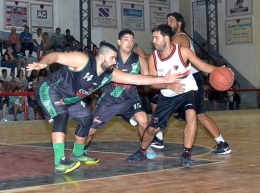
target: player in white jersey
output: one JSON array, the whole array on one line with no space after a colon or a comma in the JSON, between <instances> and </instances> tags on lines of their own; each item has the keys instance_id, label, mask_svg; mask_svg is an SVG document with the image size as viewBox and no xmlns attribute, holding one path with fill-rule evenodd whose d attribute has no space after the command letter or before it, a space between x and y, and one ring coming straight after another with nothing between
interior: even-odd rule
<instances>
[{"instance_id":1,"label":"player in white jersey","mask_svg":"<svg viewBox=\"0 0 260 193\"><path fill-rule=\"evenodd\" d=\"M182 157L181 166L189 168L193 168L193 163L191 160L191 149L196 135L197 127L197 118L195 110L195 103L194 92L197 88L194 78L190 72L191 62L197 67L204 72L211 73L216 67L208 64L199 59L189 48L172 44L173 31L172 31L171 27L166 24L156 26L152 31L153 39L153 43L156 49L153 54L149 58L149 75L162 76L170 68L172 73L178 72L182 72L186 75L180 83L151 85L153 88L162 90L158 98L158 103L149 126L144 133L141 145L139 150L129 157L128 156L127 161L138 161L146 159L146 150L159 130L164 130L167 126L168 121L173 113L184 107L186 116L186 123L184 131L184 148L182 152Z\"/></svg>"}]
</instances>

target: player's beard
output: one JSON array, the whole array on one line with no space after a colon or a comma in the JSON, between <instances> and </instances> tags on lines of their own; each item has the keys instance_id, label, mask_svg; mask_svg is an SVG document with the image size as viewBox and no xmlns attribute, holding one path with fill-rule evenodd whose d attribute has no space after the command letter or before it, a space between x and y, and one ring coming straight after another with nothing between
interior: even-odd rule
<instances>
[{"instance_id":1,"label":"player's beard","mask_svg":"<svg viewBox=\"0 0 260 193\"><path fill-rule=\"evenodd\" d=\"M116 65L116 64L109 66L108 67L107 62L105 59L103 63L101 63L101 67L104 72L111 73L113 72L114 68Z\"/></svg>"},{"instance_id":2,"label":"player's beard","mask_svg":"<svg viewBox=\"0 0 260 193\"><path fill-rule=\"evenodd\" d=\"M175 35L178 30L178 26L172 28L173 36Z\"/></svg>"}]
</instances>

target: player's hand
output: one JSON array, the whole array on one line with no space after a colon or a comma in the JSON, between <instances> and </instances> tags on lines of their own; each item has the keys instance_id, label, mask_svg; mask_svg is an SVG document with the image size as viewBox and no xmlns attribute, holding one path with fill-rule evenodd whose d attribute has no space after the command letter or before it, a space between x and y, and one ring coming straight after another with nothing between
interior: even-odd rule
<instances>
[{"instance_id":1,"label":"player's hand","mask_svg":"<svg viewBox=\"0 0 260 193\"><path fill-rule=\"evenodd\" d=\"M170 74L171 70L170 69L164 77L164 83L172 83L176 82L179 83L182 79L183 76L182 73L178 72L180 73Z\"/></svg>"},{"instance_id":2,"label":"player's hand","mask_svg":"<svg viewBox=\"0 0 260 193\"><path fill-rule=\"evenodd\" d=\"M224 67L230 70L233 74L234 75L235 75L233 71L232 72L231 68L227 68L226 65L224 65L220 67Z\"/></svg>"},{"instance_id":3,"label":"player's hand","mask_svg":"<svg viewBox=\"0 0 260 193\"><path fill-rule=\"evenodd\" d=\"M184 86L186 85L181 83L175 82L173 83L171 83L167 85L167 88L179 94L182 94L185 90Z\"/></svg>"},{"instance_id":4,"label":"player's hand","mask_svg":"<svg viewBox=\"0 0 260 193\"><path fill-rule=\"evenodd\" d=\"M29 64L26 66L26 70L28 71L33 70L39 70L44 68L47 67L47 64L43 64L38 62L33 62L33 64Z\"/></svg>"}]
</instances>

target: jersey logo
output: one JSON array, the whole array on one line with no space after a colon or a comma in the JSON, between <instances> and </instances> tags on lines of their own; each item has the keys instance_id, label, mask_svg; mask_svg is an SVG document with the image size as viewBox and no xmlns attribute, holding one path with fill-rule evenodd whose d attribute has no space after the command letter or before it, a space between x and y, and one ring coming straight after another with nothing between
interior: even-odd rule
<instances>
[{"instance_id":1,"label":"jersey logo","mask_svg":"<svg viewBox=\"0 0 260 193\"><path fill-rule=\"evenodd\" d=\"M178 70L178 66L176 65L172 67L175 69L173 70Z\"/></svg>"},{"instance_id":2,"label":"jersey logo","mask_svg":"<svg viewBox=\"0 0 260 193\"><path fill-rule=\"evenodd\" d=\"M87 82L88 81L92 80L93 76L93 74L92 76L89 72L87 73L86 74L83 78L84 80L85 78Z\"/></svg>"},{"instance_id":3,"label":"jersey logo","mask_svg":"<svg viewBox=\"0 0 260 193\"><path fill-rule=\"evenodd\" d=\"M123 72L127 72L127 69L122 69Z\"/></svg>"}]
</instances>

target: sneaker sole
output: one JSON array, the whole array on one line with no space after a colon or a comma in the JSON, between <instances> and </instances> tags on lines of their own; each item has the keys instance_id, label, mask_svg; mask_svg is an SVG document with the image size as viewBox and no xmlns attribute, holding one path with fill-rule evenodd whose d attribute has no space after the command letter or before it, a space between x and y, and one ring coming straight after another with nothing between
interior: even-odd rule
<instances>
[{"instance_id":1,"label":"sneaker sole","mask_svg":"<svg viewBox=\"0 0 260 193\"><path fill-rule=\"evenodd\" d=\"M163 149L164 148L164 144L163 146L160 146L152 144L149 146L159 149Z\"/></svg>"},{"instance_id":2,"label":"sneaker sole","mask_svg":"<svg viewBox=\"0 0 260 193\"><path fill-rule=\"evenodd\" d=\"M193 163L182 163L181 166L185 168L193 168Z\"/></svg>"},{"instance_id":3,"label":"sneaker sole","mask_svg":"<svg viewBox=\"0 0 260 193\"><path fill-rule=\"evenodd\" d=\"M157 155L156 153L150 153L152 154L148 154L146 155L148 159L154 159L158 156Z\"/></svg>"},{"instance_id":4,"label":"sneaker sole","mask_svg":"<svg viewBox=\"0 0 260 193\"><path fill-rule=\"evenodd\" d=\"M83 163L87 164L94 164L99 163L100 160L99 159L95 161L89 161Z\"/></svg>"},{"instance_id":5,"label":"sneaker sole","mask_svg":"<svg viewBox=\"0 0 260 193\"><path fill-rule=\"evenodd\" d=\"M57 174L63 174L71 172L76 169L82 164L78 161L77 163L76 161L76 163L73 167L68 169L64 171L61 171L55 170L56 175Z\"/></svg>"},{"instance_id":6,"label":"sneaker sole","mask_svg":"<svg viewBox=\"0 0 260 193\"><path fill-rule=\"evenodd\" d=\"M214 151L210 153L213 155L226 155L231 153L233 151L231 149L222 153L215 153Z\"/></svg>"}]
</instances>

